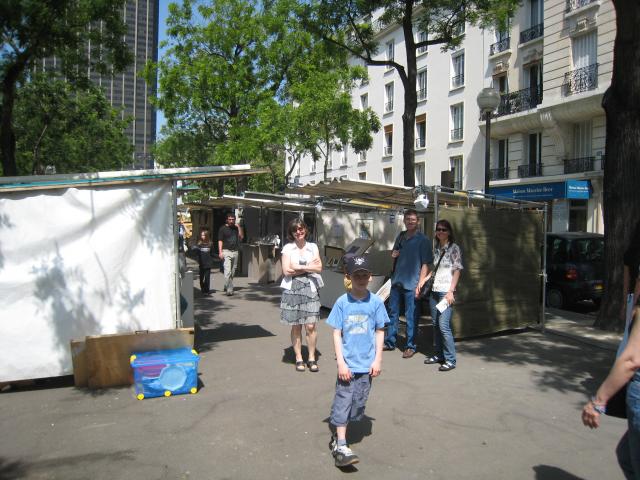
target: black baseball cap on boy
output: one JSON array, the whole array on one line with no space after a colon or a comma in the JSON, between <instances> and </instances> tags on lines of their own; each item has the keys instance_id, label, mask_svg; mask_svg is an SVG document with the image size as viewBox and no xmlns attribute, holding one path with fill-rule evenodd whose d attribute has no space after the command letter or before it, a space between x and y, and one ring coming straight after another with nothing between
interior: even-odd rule
<instances>
[{"instance_id":1,"label":"black baseball cap on boy","mask_svg":"<svg viewBox=\"0 0 640 480\"><path fill-rule=\"evenodd\" d=\"M360 270L365 271L371 273L371 269L369 264L368 255L359 255L357 256L351 256L347 258L346 267L347 273L350 275Z\"/></svg>"}]
</instances>

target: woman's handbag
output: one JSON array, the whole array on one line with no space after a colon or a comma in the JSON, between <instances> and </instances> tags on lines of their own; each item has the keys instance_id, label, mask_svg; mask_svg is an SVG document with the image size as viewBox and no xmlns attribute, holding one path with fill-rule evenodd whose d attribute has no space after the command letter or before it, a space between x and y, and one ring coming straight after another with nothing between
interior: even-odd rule
<instances>
[{"instance_id":1,"label":"woman's handbag","mask_svg":"<svg viewBox=\"0 0 640 480\"><path fill-rule=\"evenodd\" d=\"M607 401L605 414L609 416L626 419L627 417L626 400L627 388L627 383ZM632 298L628 299L626 319L625 332L617 353L616 357L620 355L626 346L630 333L634 323L635 319L632 319L633 311L633 295Z\"/></svg>"},{"instance_id":2,"label":"woman's handbag","mask_svg":"<svg viewBox=\"0 0 640 480\"><path fill-rule=\"evenodd\" d=\"M433 286L437 270L446 252L446 248L441 254L439 259L434 270L426 280L419 292L418 297L421 301L430 297Z\"/></svg>"}]
</instances>

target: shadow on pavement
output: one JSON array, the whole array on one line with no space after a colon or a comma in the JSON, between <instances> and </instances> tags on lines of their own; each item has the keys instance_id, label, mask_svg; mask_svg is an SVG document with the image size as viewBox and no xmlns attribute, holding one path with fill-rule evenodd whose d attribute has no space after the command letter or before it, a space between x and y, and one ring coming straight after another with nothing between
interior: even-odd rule
<instances>
[{"instance_id":1,"label":"shadow on pavement","mask_svg":"<svg viewBox=\"0 0 640 480\"><path fill-rule=\"evenodd\" d=\"M218 324L212 328L203 329L202 327L196 325L194 345L198 352L211 350L216 343L225 341L276 336L259 325L248 325L229 322Z\"/></svg>"},{"instance_id":2,"label":"shadow on pavement","mask_svg":"<svg viewBox=\"0 0 640 480\"><path fill-rule=\"evenodd\" d=\"M535 480L585 480L581 477L576 476L557 467L550 466L546 465L539 465L532 468L535 472Z\"/></svg>"},{"instance_id":3,"label":"shadow on pavement","mask_svg":"<svg viewBox=\"0 0 640 480\"><path fill-rule=\"evenodd\" d=\"M295 364L295 354L292 346L283 349L282 363ZM301 350L302 348L302 356L304 361L307 362L308 356L308 349L306 345L302 345ZM320 359L323 354L316 347L316 360L319 364Z\"/></svg>"},{"instance_id":4,"label":"shadow on pavement","mask_svg":"<svg viewBox=\"0 0 640 480\"><path fill-rule=\"evenodd\" d=\"M458 349L466 355L475 355L490 363L503 364L515 366L523 366L530 365L539 367L533 374L533 379L541 389L552 389L562 392L574 391L579 392L590 392L595 390L606 375L614 361L615 352L596 348L568 339L551 338L543 336L541 342L530 342L522 341L520 335L484 337L481 342L471 340L458 343ZM591 360L585 363L585 358Z\"/></svg>"},{"instance_id":5,"label":"shadow on pavement","mask_svg":"<svg viewBox=\"0 0 640 480\"><path fill-rule=\"evenodd\" d=\"M136 459L133 450L124 450L106 453L94 453L50 459L28 463L20 461L10 461L0 457L0 480L10 480L22 478L26 478L27 473L40 472L37 476L40 479L43 474L48 478L58 469L63 470L67 468L80 469L82 464L92 464L103 461L111 462L128 461L135 461Z\"/></svg>"}]
</instances>

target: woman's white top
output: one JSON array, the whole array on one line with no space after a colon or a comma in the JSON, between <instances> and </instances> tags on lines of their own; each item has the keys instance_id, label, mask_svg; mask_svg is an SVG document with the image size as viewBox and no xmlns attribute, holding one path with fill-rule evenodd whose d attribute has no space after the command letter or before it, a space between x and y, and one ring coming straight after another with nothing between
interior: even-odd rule
<instances>
[{"instance_id":1,"label":"woman's white top","mask_svg":"<svg viewBox=\"0 0 640 480\"><path fill-rule=\"evenodd\" d=\"M453 273L454 271L463 269L461 251L458 245L454 243L450 243L442 249L439 245L433 250L434 262L434 269L437 264L442 254L444 254L436 272L434 283L432 290L436 292L445 292L449 291L453 280Z\"/></svg>"},{"instance_id":2,"label":"woman's white top","mask_svg":"<svg viewBox=\"0 0 640 480\"><path fill-rule=\"evenodd\" d=\"M311 242L306 242L303 248L300 250L294 242L290 242L285 245L282 250L282 256L287 255L290 260L290 265L297 264L309 264L314 258L319 257L319 250L316 244ZM316 285L322 282L321 276L316 273L309 273L308 275L316 281L310 283L312 290L323 285ZM285 275L281 282L280 287L284 289L290 289L292 284L292 276Z\"/></svg>"}]
</instances>

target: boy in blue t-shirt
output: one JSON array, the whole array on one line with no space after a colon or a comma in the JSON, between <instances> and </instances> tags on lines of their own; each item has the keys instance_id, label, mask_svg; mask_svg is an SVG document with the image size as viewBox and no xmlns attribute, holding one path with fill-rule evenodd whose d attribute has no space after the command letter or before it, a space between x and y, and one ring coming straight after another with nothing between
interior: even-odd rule
<instances>
[{"instance_id":1,"label":"boy in blue t-shirt","mask_svg":"<svg viewBox=\"0 0 640 480\"><path fill-rule=\"evenodd\" d=\"M371 275L367 256L355 256L347 259L346 270L352 284L351 292L341 295L334 305L327 320L328 324L333 327L333 338L338 370L335 394L330 417L330 423L335 429L330 446L337 467L343 467L359 462L358 458L347 445L346 438L347 425L351 421L357 421L362 419L371 386L372 378L379 375L381 371L382 352L384 339L384 327L389 320L383 301L376 295L369 292L368 287Z\"/></svg>"}]
</instances>

